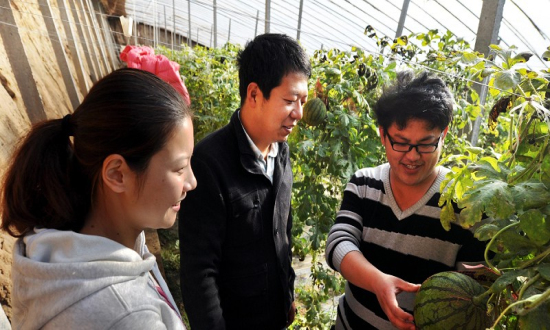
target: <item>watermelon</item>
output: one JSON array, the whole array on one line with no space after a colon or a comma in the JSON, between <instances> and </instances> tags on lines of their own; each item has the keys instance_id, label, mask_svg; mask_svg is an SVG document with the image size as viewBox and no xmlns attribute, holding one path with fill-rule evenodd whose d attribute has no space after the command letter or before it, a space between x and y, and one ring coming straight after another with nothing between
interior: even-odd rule
<instances>
[{"instance_id":1,"label":"watermelon","mask_svg":"<svg viewBox=\"0 0 550 330\"><path fill-rule=\"evenodd\" d=\"M415 298L414 313L414 318L417 329L432 330L460 329L469 330L485 329L491 326L491 319L487 314L486 302L480 302L473 298L484 293L485 291L484 287L472 278L462 273L449 271L436 274L428 278L421 286Z\"/></svg>"},{"instance_id":2,"label":"watermelon","mask_svg":"<svg viewBox=\"0 0 550 330\"><path fill-rule=\"evenodd\" d=\"M306 124L312 126L316 126L324 122L327 116L326 107L323 101L319 98L316 97L311 99L306 102L303 108L303 119Z\"/></svg>"},{"instance_id":3,"label":"watermelon","mask_svg":"<svg viewBox=\"0 0 550 330\"><path fill-rule=\"evenodd\" d=\"M325 72L328 78L329 77L339 77L341 75L341 71L339 69L331 67L330 67L326 69Z\"/></svg>"}]
</instances>

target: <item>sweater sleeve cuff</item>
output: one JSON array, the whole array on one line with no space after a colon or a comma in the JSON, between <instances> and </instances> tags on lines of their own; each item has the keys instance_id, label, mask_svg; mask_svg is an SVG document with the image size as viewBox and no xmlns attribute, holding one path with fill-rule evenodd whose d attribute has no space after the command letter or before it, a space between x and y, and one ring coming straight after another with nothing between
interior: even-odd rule
<instances>
[{"instance_id":1,"label":"sweater sleeve cuff","mask_svg":"<svg viewBox=\"0 0 550 330\"><path fill-rule=\"evenodd\" d=\"M349 252L356 251L360 251L358 247L354 244L353 243L348 241L344 241L336 246L334 250L332 258L332 262L337 271L340 272L340 269L341 263L343 259Z\"/></svg>"}]
</instances>

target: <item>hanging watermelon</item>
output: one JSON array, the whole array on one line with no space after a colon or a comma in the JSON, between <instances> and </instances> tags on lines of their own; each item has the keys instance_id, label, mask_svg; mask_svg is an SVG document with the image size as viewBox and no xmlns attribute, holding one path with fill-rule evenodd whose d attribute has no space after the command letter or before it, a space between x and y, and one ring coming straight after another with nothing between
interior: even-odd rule
<instances>
[{"instance_id":1,"label":"hanging watermelon","mask_svg":"<svg viewBox=\"0 0 550 330\"><path fill-rule=\"evenodd\" d=\"M306 124L312 126L316 126L320 124L326 120L327 114L326 107L323 101L319 98L316 97L311 99L306 102L303 108L303 119Z\"/></svg>"}]
</instances>

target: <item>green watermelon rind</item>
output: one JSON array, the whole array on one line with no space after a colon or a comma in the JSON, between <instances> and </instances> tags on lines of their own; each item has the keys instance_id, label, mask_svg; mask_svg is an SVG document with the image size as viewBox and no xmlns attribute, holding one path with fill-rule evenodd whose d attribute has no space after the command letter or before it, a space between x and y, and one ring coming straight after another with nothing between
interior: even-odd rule
<instances>
[{"instance_id":1,"label":"green watermelon rind","mask_svg":"<svg viewBox=\"0 0 550 330\"><path fill-rule=\"evenodd\" d=\"M307 101L303 108L303 118L304 122L310 126L317 126L323 122L327 116L326 111L326 107L324 103L320 98L314 98Z\"/></svg>"},{"instance_id":2,"label":"green watermelon rind","mask_svg":"<svg viewBox=\"0 0 550 330\"><path fill-rule=\"evenodd\" d=\"M485 306L475 304L472 298L485 292L485 290L482 286L469 276L456 272L443 272L434 275L427 279L422 285L415 298L414 317L415 323L418 329L431 330L438 330L457 329L470 330L485 329L491 325L491 321L486 312Z\"/></svg>"}]
</instances>

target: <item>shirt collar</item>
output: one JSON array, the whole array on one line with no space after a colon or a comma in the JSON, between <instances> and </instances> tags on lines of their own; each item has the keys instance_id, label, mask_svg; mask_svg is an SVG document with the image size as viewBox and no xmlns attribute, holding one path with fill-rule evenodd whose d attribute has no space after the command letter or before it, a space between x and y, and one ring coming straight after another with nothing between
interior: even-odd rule
<instances>
[{"instance_id":1,"label":"shirt collar","mask_svg":"<svg viewBox=\"0 0 550 330\"><path fill-rule=\"evenodd\" d=\"M253 151L256 158L260 160L265 161L261 152L259 149L255 144L251 138L242 124L242 122L240 116L240 109L239 111L239 115L238 117L244 132ZM267 155L268 157L275 158L277 157L279 149L278 143L274 142L275 143L271 143L270 149Z\"/></svg>"}]
</instances>

